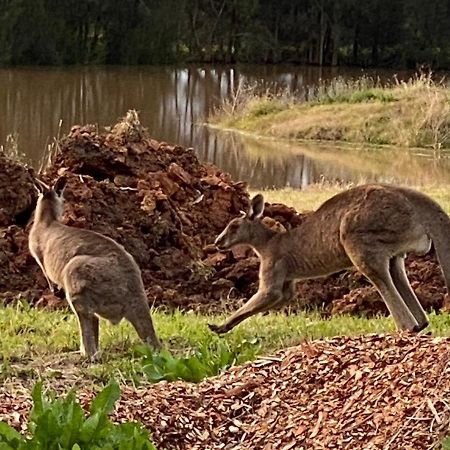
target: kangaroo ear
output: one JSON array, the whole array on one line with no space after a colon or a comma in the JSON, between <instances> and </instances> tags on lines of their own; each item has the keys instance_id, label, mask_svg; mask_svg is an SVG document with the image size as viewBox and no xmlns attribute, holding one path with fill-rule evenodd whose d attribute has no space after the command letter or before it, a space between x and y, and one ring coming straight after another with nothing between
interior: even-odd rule
<instances>
[{"instance_id":1,"label":"kangaroo ear","mask_svg":"<svg viewBox=\"0 0 450 450\"><path fill-rule=\"evenodd\" d=\"M50 190L50 187L46 184L37 178L35 176L34 171L31 167L29 170L28 168L28 172L31 177L34 186L38 193L42 194Z\"/></svg>"},{"instance_id":2,"label":"kangaroo ear","mask_svg":"<svg viewBox=\"0 0 450 450\"><path fill-rule=\"evenodd\" d=\"M53 187L53 189L59 197L62 197L63 193L67 183L67 178L64 176L62 176L58 178Z\"/></svg>"},{"instance_id":3,"label":"kangaroo ear","mask_svg":"<svg viewBox=\"0 0 450 450\"><path fill-rule=\"evenodd\" d=\"M247 215L250 220L254 220L259 218L263 215L264 209L264 199L262 195L261 194L257 194L251 201L250 207L249 210L248 215Z\"/></svg>"}]
</instances>

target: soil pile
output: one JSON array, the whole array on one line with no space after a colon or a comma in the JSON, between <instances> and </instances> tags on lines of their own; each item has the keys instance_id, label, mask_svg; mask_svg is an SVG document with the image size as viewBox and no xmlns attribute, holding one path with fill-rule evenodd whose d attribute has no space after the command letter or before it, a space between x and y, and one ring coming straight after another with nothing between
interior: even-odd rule
<instances>
[{"instance_id":1,"label":"soil pile","mask_svg":"<svg viewBox=\"0 0 450 450\"><path fill-rule=\"evenodd\" d=\"M372 335L356 338L339 338L306 342L301 345L232 369L222 375L195 385L183 382L170 383L162 382L137 391L126 387L113 415L113 421L139 420L152 432L157 448L202 450L225 449L262 449L266 450L311 449L429 449L434 447L448 431L450 423L450 339L402 334L381 336ZM0 394L0 419L6 420L18 429L23 428L30 406L29 395L13 396L1 389ZM93 396L91 392L80 393L81 402L87 407Z\"/></svg>"},{"instance_id":2,"label":"soil pile","mask_svg":"<svg viewBox=\"0 0 450 450\"><path fill-rule=\"evenodd\" d=\"M230 220L248 207L248 194L245 183L233 181L230 176L211 164L201 164L191 150L153 140L142 126L134 112L130 111L124 119L107 132L99 132L97 125L75 126L61 144L61 150L41 178L50 185L60 174L68 177L64 222L71 226L92 229L111 237L121 243L135 258L141 268L149 301L158 306L206 311L221 311L235 308L256 291L258 275L258 260L251 250L238 248L226 253L217 252L211 244ZM27 236L30 216L36 201L36 194L25 168L0 153L0 297L6 304L21 296L36 304L58 307L64 305L62 292L58 298L50 294L43 275L28 251ZM326 313L349 312L388 312L372 286L359 273L340 273L327 278L298 284L298 301L290 308L319 307ZM442 307L445 291L440 272L433 255L424 259L410 260L408 264L411 279L423 304L429 309ZM303 216L285 205L273 204L266 207L265 220L271 226L281 229L293 228L301 222Z\"/></svg>"}]
</instances>

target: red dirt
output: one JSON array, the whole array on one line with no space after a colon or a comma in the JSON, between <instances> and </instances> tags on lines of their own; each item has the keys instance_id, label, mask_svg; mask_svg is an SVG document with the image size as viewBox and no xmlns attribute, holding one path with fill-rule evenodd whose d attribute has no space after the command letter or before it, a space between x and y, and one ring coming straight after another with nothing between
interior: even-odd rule
<instances>
[{"instance_id":1,"label":"red dirt","mask_svg":"<svg viewBox=\"0 0 450 450\"><path fill-rule=\"evenodd\" d=\"M276 450L303 449L383 449L422 450L434 448L448 431L450 423L450 339L421 335L396 334L383 336L375 335L353 338L346 337L308 342L242 366L233 368L220 376L208 379L197 385L184 382L160 383L137 390L126 387L112 417L115 422L134 420L140 421L149 429L158 448L185 450L247 449ZM24 429L31 404L28 393L11 395L4 388L0 388L0 420L5 420L19 430ZM79 398L86 409L93 396L91 391L80 392Z\"/></svg>"},{"instance_id":2,"label":"red dirt","mask_svg":"<svg viewBox=\"0 0 450 450\"><path fill-rule=\"evenodd\" d=\"M62 143L62 150L42 177L48 184L64 172L69 179L66 195L65 223L72 226L93 229L117 240L135 257L141 269L149 301L158 306L211 312L234 308L256 291L258 260L251 250L241 248L227 253L218 253L211 244L227 223L248 205L248 193L244 182L234 182L228 174L210 164L201 164L191 150L154 141L139 123L119 122L110 132L99 133L96 126L74 126ZM7 304L22 297L34 304L50 307L64 306L63 293L56 297L49 293L44 277L28 251L27 242L28 221L37 198L25 167L0 155L0 299ZM345 272L323 279L297 283L297 300L290 309L318 307L326 314L343 313L387 313L385 306L369 283L357 272ZM440 271L433 254L423 258L409 258L407 266L412 284L427 310L443 308L445 289ZM270 203L266 208L266 220L271 226L288 228L296 226L302 219L302 215L284 205Z\"/></svg>"}]
</instances>

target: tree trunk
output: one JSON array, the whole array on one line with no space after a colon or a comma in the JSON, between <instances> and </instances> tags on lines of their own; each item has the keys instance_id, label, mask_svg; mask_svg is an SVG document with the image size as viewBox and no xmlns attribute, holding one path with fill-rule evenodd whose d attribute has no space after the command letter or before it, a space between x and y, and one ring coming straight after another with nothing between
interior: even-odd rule
<instances>
[{"instance_id":1,"label":"tree trunk","mask_svg":"<svg viewBox=\"0 0 450 450\"><path fill-rule=\"evenodd\" d=\"M355 66L358 62L359 52L359 27L357 24L354 30L353 40L352 57L352 62Z\"/></svg>"},{"instance_id":2,"label":"tree trunk","mask_svg":"<svg viewBox=\"0 0 450 450\"><path fill-rule=\"evenodd\" d=\"M318 57L318 62L319 66L322 66L324 61L324 46L326 34L326 25L325 16L323 8L323 4L321 4L320 15L320 36L319 40Z\"/></svg>"}]
</instances>

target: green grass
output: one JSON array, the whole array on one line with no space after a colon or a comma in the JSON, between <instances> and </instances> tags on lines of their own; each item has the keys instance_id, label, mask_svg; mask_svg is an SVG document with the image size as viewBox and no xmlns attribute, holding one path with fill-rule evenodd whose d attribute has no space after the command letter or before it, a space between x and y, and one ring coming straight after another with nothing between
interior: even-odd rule
<instances>
[{"instance_id":1,"label":"green grass","mask_svg":"<svg viewBox=\"0 0 450 450\"><path fill-rule=\"evenodd\" d=\"M307 100L291 94L278 95L258 94L256 89L239 89L237 95L242 96L231 101L226 101L214 116L210 118L210 122L221 128L233 129L260 136L266 136L278 139L301 140L320 140L339 141L408 147L428 147L437 150L450 147L450 89L445 84L437 84L427 78L416 78L404 83L395 82L386 87L380 87L376 81L364 77L360 79L347 81L339 78L313 89Z\"/></svg>"},{"instance_id":2,"label":"green grass","mask_svg":"<svg viewBox=\"0 0 450 450\"><path fill-rule=\"evenodd\" d=\"M0 342L0 352L2 363L1 380L5 385L18 383L29 386L37 380L43 378L55 385L81 385L87 387L105 383L113 376L123 383L139 383L148 381L148 370L154 375L153 381L157 380L159 370L168 368L160 365L151 368L152 360L147 351L142 354L142 345L131 326L124 320L118 327L101 320L101 337L100 345L103 351L100 362L88 364L78 353L78 329L75 317L70 311L47 311L23 306L0 308L0 326L2 330L2 338ZM208 329L207 322L219 323L224 316L203 316L178 312L168 313L153 311L155 326L167 349L178 358L187 358L196 354L201 364L216 364L218 369L253 359L262 354L270 354L280 349L295 345L301 341L343 335L392 332L395 328L391 319L383 317L369 319L361 317L337 316L325 320L317 313L303 313L288 315L273 312L269 314L252 317L223 337L218 337ZM450 314L431 315L431 332L445 336L450 326ZM227 358L226 352L234 353L222 367L217 358ZM174 377L160 377L170 379Z\"/></svg>"}]
</instances>

